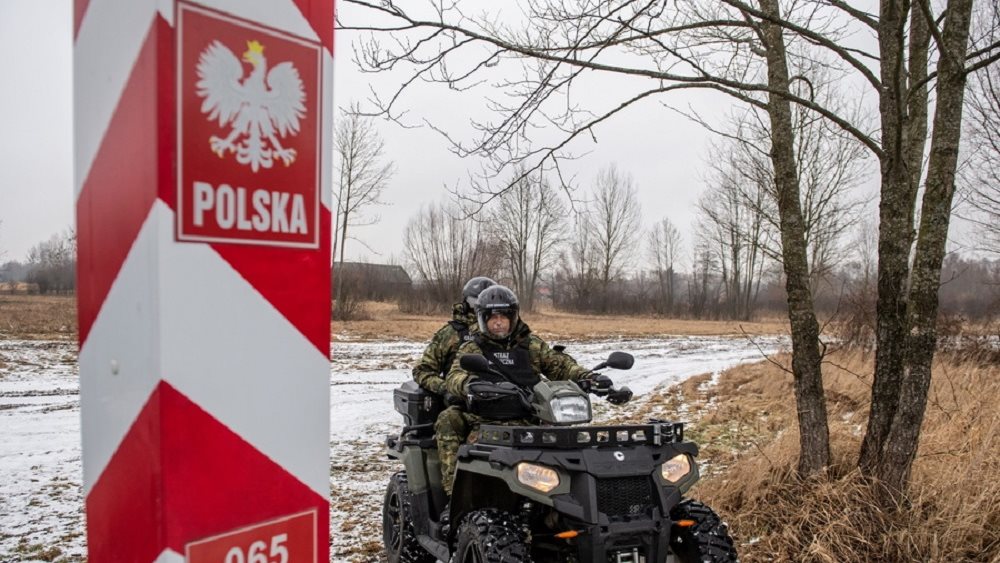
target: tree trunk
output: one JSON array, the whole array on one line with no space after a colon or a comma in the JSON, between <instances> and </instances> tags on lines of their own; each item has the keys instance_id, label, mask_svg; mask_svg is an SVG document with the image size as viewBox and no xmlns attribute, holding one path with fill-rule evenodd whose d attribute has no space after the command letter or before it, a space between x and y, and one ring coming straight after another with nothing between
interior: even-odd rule
<instances>
[{"instance_id":1,"label":"tree trunk","mask_svg":"<svg viewBox=\"0 0 1000 563\"><path fill-rule=\"evenodd\" d=\"M347 217L345 216L341 226L340 241L340 254L338 270L342 277L345 250L346 234L348 225L347 222ZM337 305L335 311L336 313L335 318L341 318L343 283L337 283L335 300Z\"/></svg>"},{"instance_id":2,"label":"tree trunk","mask_svg":"<svg viewBox=\"0 0 1000 563\"><path fill-rule=\"evenodd\" d=\"M768 101L768 112L771 124L771 157L774 165L783 258L792 340L792 367L800 433L800 454L798 470L801 475L810 475L824 470L830 461L829 434L822 378L817 321L815 315L810 287L804 227L799 196L799 185L794 152L794 137L790 106L787 99L771 94ZM789 78L782 29L778 26L765 21L762 25L768 65L768 84L772 90L789 92ZM781 17L777 0L760 0L761 11L775 18Z\"/></svg>"},{"instance_id":3,"label":"tree trunk","mask_svg":"<svg viewBox=\"0 0 1000 563\"><path fill-rule=\"evenodd\" d=\"M880 96L880 112L883 154L881 161L881 191L878 254L879 258L876 312L876 360L869 419L859 458L859 467L864 474L871 475L878 464L897 408L904 363L906 335L906 301L909 254L913 238L913 217L916 192L907 161L907 148L904 137L906 118L906 67L904 63L904 30L909 3L905 0L882 0L880 12L879 39L882 92Z\"/></svg>"},{"instance_id":4,"label":"tree trunk","mask_svg":"<svg viewBox=\"0 0 1000 563\"><path fill-rule=\"evenodd\" d=\"M966 78L964 67L971 18L972 0L953 0L948 3L946 24L942 36L944 47L938 66L937 99L930 156L912 277L908 312L909 336L898 406L885 444L874 474L891 492L905 491L918 446L919 435L925 411L931 376L931 368L936 342L936 325L940 276L950 220L960 139Z\"/></svg>"}]
</instances>

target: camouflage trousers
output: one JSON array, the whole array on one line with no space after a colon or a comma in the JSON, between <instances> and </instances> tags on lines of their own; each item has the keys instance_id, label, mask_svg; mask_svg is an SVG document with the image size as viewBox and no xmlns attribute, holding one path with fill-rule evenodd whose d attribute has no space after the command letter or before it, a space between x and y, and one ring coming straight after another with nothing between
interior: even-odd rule
<instances>
[{"instance_id":1,"label":"camouflage trousers","mask_svg":"<svg viewBox=\"0 0 1000 563\"><path fill-rule=\"evenodd\" d=\"M525 420L515 420L501 421L491 420L466 411L456 406L450 406L439 414L435 424L435 430L442 475L442 485L449 498L453 489L457 464L458 449L468 439L470 443L475 442L480 424L513 425L526 425L531 423Z\"/></svg>"}]
</instances>

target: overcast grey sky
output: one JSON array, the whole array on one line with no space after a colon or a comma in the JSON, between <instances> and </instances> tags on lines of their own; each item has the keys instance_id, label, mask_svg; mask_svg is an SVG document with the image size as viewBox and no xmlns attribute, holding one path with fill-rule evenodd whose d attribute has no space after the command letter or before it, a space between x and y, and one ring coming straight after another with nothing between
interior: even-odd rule
<instances>
[{"instance_id":1,"label":"overcast grey sky","mask_svg":"<svg viewBox=\"0 0 1000 563\"><path fill-rule=\"evenodd\" d=\"M596 143L589 138L573 143L573 152L587 156L565 166L581 190L589 188L599 169L613 163L634 176L646 227L668 215L685 235L694 214L694 205L701 191L701 173L708 132L654 100L621 113L595 130ZM356 233L367 245L384 254L376 256L362 244L348 242L348 255L382 261L401 252L403 233L407 220L415 214L421 204L439 201L448 196L448 187L467 185L468 171L479 171L479 162L453 156L441 135L427 128L405 129L383 121L378 125L398 170L384 199L392 203L378 210L382 218L380 224L360 229ZM409 123L418 123L425 118L436 124L445 124L447 131L462 140L474 139L469 122L471 118L486 120L485 100L477 93L451 91L439 84L418 88L402 100ZM369 86L379 89L383 97L391 95L397 85L410 77L404 72L386 76L359 73L353 62L352 42L358 38L358 33L339 32L336 45L335 104L344 107L354 100L363 102L369 95ZM635 85L616 78L589 82L590 92L578 85L575 100L579 101L617 105ZM672 96L670 102L685 110L690 102L703 111L720 113L730 106L729 98L705 91L688 91ZM360 23L363 11L342 2L338 7L342 21L349 25ZM489 3L468 1L470 13ZM497 80L500 69L492 69L489 79Z\"/></svg>"},{"instance_id":2,"label":"overcast grey sky","mask_svg":"<svg viewBox=\"0 0 1000 563\"><path fill-rule=\"evenodd\" d=\"M6 130L0 141L0 252L7 252L3 259L23 259L30 247L73 224L72 162L72 1L68 0L1 0L0 5L0 53L0 74L5 85L0 91L0 121ZM612 162L635 176L647 225L667 215L686 233L700 188L698 172L707 133L686 120L652 103L625 113L597 131L598 144L582 143L577 148L591 153L571 168L581 185L587 187L598 169ZM366 245L348 242L348 256L382 261L401 256L404 225L422 205L447 198L447 187L465 182L469 168L477 169L478 164L452 156L442 138L428 129L406 130L388 123L378 123L389 152L398 169L384 198L388 204L378 210L382 220L376 225L358 229L355 233ZM359 73L351 61L351 34L340 33L335 51L334 101L337 106L345 106L352 100L363 101L367 95L370 77ZM446 119L460 124L470 116L482 116L480 99L466 99L458 107L433 88L407 101L415 116Z\"/></svg>"},{"instance_id":3,"label":"overcast grey sky","mask_svg":"<svg viewBox=\"0 0 1000 563\"><path fill-rule=\"evenodd\" d=\"M32 245L71 225L73 221L72 150L72 13L70 0L0 0L0 123L4 132L0 135L0 254L3 260L22 259Z\"/></svg>"},{"instance_id":4,"label":"overcast grey sky","mask_svg":"<svg viewBox=\"0 0 1000 563\"><path fill-rule=\"evenodd\" d=\"M0 140L0 251L5 259L23 259L30 247L72 224L74 217L72 187L72 2L68 0L0 0L0 72L4 86L0 91L0 122L5 126ZM703 190L702 181L709 132L653 101L620 114L596 130L596 143L586 140L573 147L590 153L568 168L580 186L587 189L599 169L613 162L635 177L646 227L666 216L675 223L689 243L695 203ZM429 129L404 129L382 121L378 125L397 171L383 198L389 204L377 210L382 220L376 225L357 229L355 233L364 243L348 242L348 258L381 261L403 258L403 231L408 220L424 205L447 198L447 188L465 183L469 169L477 170L479 164L452 156L441 136ZM470 117L483 118L483 100L449 93L442 88L426 88L405 101L415 120L424 117L445 122L461 137ZM373 78L358 71L352 61L351 33L338 33L335 49L334 104L341 107L366 98ZM720 116L731 103L721 95L700 91L687 91L668 98L675 107L686 108L691 104L709 116ZM587 96L596 101L622 99L618 81L598 84ZM404 76L374 77L376 88L391 87ZM355 17L345 4L337 4L344 18Z\"/></svg>"}]
</instances>

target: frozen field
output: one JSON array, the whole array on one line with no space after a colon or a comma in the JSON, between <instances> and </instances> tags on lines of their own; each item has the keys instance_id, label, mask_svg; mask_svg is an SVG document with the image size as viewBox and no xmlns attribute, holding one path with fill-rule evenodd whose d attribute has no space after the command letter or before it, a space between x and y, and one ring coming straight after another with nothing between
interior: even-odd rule
<instances>
[{"instance_id":1,"label":"frozen field","mask_svg":"<svg viewBox=\"0 0 1000 563\"><path fill-rule=\"evenodd\" d=\"M37 342L0 340L0 556L0 561L81 560L86 554L81 481L78 390L75 342ZM391 390L410 377L410 367L422 351L423 342L338 342L333 345L331 372L331 551L333 561L379 562L381 553L380 504L385 481L397 468L382 455L383 437L397 428L399 419L392 407ZM637 357L633 370L621 372L607 371L617 383L630 385L637 397L626 409L637 409L652 390L700 373L717 373L736 364L764 359L760 352L773 353L785 341L778 337L759 337L752 343L743 338L695 337L675 337L658 339L608 340L584 343L566 342L568 352L586 367L594 366L614 350L628 351ZM603 402L594 402L597 420L607 411Z\"/></svg>"}]
</instances>

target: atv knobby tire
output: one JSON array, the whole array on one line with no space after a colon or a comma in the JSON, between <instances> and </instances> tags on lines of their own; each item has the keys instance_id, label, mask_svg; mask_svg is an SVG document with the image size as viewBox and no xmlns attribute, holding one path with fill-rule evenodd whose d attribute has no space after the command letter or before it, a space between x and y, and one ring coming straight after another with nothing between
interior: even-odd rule
<instances>
[{"instance_id":1,"label":"atv knobby tire","mask_svg":"<svg viewBox=\"0 0 1000 563\"><path fill-rule=\"evenodd\" d=\"M507 512L491 509L474 511L464 518L458 531L456 549L451 563L531 563L530 549L525 540L525 534L517 520Z\"/></svg>"},{"instance_id":2,"label":"atv knobby tire","mask_svg":"<svg viewBox=\"0 0 1000 563\"><path fill-rule=\"evenodd\" d=\"M405 472L401 471L392 475L386 490L383 506L383 539L389 563L433 563L437 560L420 546L414 533L412 523L410 519L410 504L411 500Z\"/></svg>"},{"instance_id":3,"label":"atv knobby tire","mask_svg":"<svg viewBox=\"0 0 1000 563\"><path fill-rule=\"evenodd\" d=\"M696 523L688 527L674 526L671 542L671 547L680 563L723 563L738 562L738 557L727 526L711 508L697 501L685 500L678 505L670 512L673 521L692 520Z\"/></svg>"}]
</instances>

